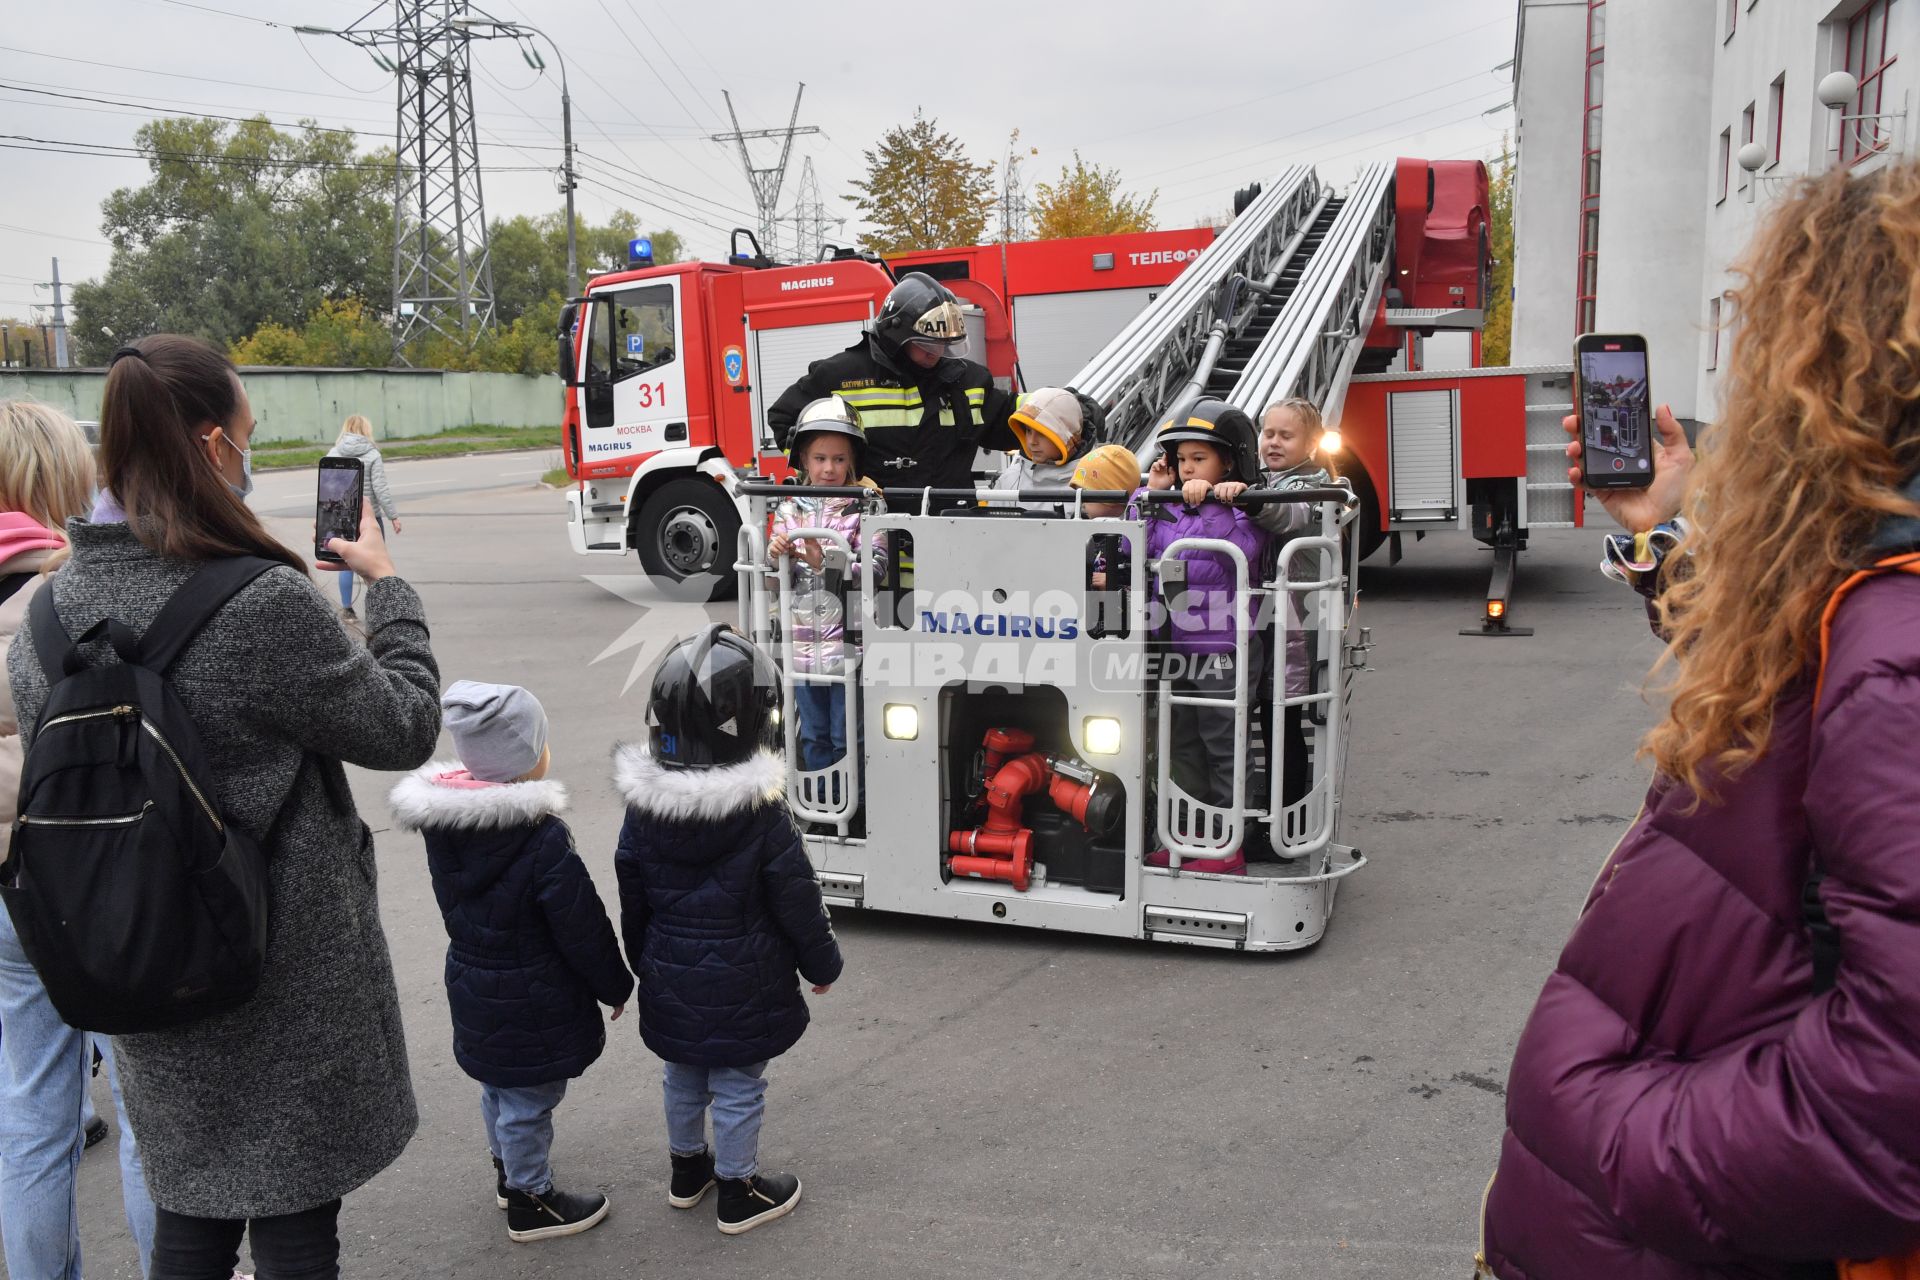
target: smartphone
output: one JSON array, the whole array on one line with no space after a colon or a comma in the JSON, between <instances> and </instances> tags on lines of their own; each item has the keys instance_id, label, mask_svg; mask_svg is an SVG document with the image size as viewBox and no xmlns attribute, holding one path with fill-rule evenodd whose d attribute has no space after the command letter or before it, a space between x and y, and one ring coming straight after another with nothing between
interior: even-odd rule
<instances>
[{"instance_id":1,"label":"smartphone","mask_svg":"<svg viewBox=\"0 0 1920 1280\"><path fill-rule=\"evenodd\" d=\"M342 558L326 548L330 539L357 540L363 503L364 471L359 459L340 457L325 457L320 460L315 523L315 555L319 560L341 564Z\"/></svg>"},{"instance_id":2,"label":"smartphone","mask_svg":"<svg viewBox=\"0 0 1920 1280\"><path fill-rule=\"evenodd\" d=\"M1579 335L1575 347L1578 420L1582 445L1583 479L1586 487L1598 489L1647 487L1653 480L1653 424L1645 338L1635 334L1590 334Z\"/></svg>"}]
</instances>

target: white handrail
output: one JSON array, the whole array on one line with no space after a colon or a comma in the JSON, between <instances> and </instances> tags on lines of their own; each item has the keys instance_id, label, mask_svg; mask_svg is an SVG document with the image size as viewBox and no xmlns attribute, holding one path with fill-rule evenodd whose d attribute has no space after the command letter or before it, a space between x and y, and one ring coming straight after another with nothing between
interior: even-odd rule
<instances>
[{"instance_id":1,"label":"white handrail","mask_svg":"<svg viewBox=\"0 0 1920 1280\"><path fill-rule=\"evenodd\" d=\"M1169 853L1169 864L1176 872L1186 858L1226 858L1242 845L1245 826L1246 758L1248 727L1249 570L1244 552L1232 542L1223 539L1188 537L1173 541L1154 564L1154 570L1164 584L1161 566L1188 549L1225 553L1230 559L1235 575L1235 681L1231 705L1234 715L1234 754L1230 808L1223 809L1192 796L1172 780L1171 726L1174 706L1225 710L1226 700L1204 695L1174 694L1170 676L1162 670L1158 679L1158 824L1161 844ZM1175 817L1181 812L1200 821L1200 837ZM1218 838L1207 838L1218 818L1221 829Z\"/></svg>"}]
</instances>

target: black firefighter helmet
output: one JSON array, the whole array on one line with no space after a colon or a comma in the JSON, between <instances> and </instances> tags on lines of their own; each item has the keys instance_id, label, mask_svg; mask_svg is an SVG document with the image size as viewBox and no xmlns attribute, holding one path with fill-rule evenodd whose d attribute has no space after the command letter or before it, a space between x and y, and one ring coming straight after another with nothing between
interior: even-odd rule
<instances>
[{"instance_id":1,"label":"black firefighter helmet","mask_svg":"<svg viewBox=\"0 0 1920 1280\"><path fill-rule=\"evenodd\" d=\"M647 713L653 757L669 768L708 768L739 763L778 741L781 694L777 670L765 653L727 625L720 624L678 642L665 657L653 678Z\"/></svg>"},{"instance_id":2,"label":"black firefighter helmet","mask_svg":"<svg viewBox=\"0 0 1920 1280\"><path fill-rule=\"evenodd\" d=\"M902 276L889 293L872 325L873 333L889 354L899 354L907 345L921 346L942 355L957 354L966 342L965 318L954 293L924 273L913 272Z\"/></svg>"},{"instance_id":3,"label":"black firefighter helmet","mask_svg":"<svg viewBox=\"0 0 1920 1280\"><path fill-rule=\"evenodd\" d=\"M1181 442L1200 441L1214 445L1225 453L1228 461L1228 479L1252 486L1261 483L1257 435L1251 419L1246 412L1221 400L1207 397L1199 401L1181 417L1163 424L1156 436L1156 444L1166 455L1168 465L1178 476L1177 447Z\"/></svg>"}]
</instances>

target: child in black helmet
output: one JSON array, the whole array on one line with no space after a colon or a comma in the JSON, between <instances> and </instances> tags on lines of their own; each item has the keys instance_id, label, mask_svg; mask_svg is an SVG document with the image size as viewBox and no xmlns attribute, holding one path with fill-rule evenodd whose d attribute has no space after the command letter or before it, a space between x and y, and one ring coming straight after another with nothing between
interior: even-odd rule
<instances>
[{"instance_id":1,"label":"child in black helmet","mask_svg":"<svg viewBox=\"0 0 1920 1280\"><path fill-rule=\"evenodd\" d=\"M784 801L786 767L774 746L781 698L775 670L767 656L727 626L717 626L675 645L654 677L648 711L649 741L616 749L616 784L628 806L615 857L624 941L639 983L641 1037L665 1062L665 1099L672 1167L669 1204L689 1210L719 1181L719 1230L731 1236L786 1214L800 1200L801 1182L787 1173L760 1174L757 1158L768 1062L797 1044L810 1018L798 979L824 995L844 966L810 863ZM709 1109L714 1123L712 1147L705 1136Z\"/></svg>"}]
</instances>

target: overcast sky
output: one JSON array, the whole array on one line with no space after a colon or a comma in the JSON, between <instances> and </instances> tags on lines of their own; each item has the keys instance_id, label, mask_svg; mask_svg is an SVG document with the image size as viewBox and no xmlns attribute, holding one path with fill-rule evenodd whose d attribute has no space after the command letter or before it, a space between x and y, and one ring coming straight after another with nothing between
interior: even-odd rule
<instances>
[{"instance_id":1,"label":"overcast sky","mask_svg":"<svg viewBox=\"0 0 1920 1280\"><path fill-rule=\"evenodd\" d=\"M1406 154L1438 159L1495 155L1511 119L1509 79L1515 0L1269 0L1247 4L1112 0L1101 3L673 3L660 0L483 0L474 11L539 24L567 57L583 177L578 205L595 222L621 206L681 233L700 256L723 255L727 228L756 221L737 151L705 139L728 127L720 90L729 89L746 129L785 125L797 82L807 83L799 120L823 132L796 140L781 204L791 208L803 161L811 158L831 217L852 217L847 182L863 171L860 152L921 107L983 162L1003 159L1009 131L1019 128L1028 184L1055 176L1077 147L1086 160L1119 169L1129 189L1157 189L1160 226L1187 226L1229 209L1232 191L1293 161L1316 164L1324 180L1344 186L1359 163ZM0 27L0 91L12 135L124 146L145 117L178 114L253 114L367 130L366 146L392 145L394 83L364 52L333 38L295 35L289 24L348 25L375 0L15 0ZM111 252L99 236L99 204L114 188L142 183L146 165L125 159L0 149L0 316L23 316L58 255L63 279L98 277ZM510 168L560 163L558 69L541 76L504 39L472 46L483 165ZM561 200L546 173L498 171L483 175L489 217L554 210ZM143 104L131 106L48 97L47 90ZM755 143L755 163L771 164L775 144ZM380 4L374 22L391 22L392 3Z\"/></svg>"}]
</instances>

